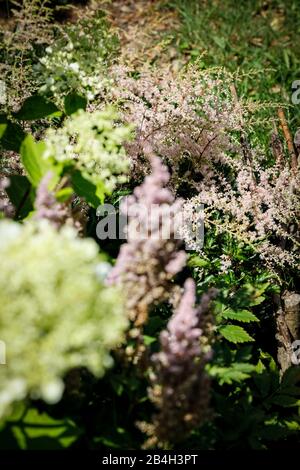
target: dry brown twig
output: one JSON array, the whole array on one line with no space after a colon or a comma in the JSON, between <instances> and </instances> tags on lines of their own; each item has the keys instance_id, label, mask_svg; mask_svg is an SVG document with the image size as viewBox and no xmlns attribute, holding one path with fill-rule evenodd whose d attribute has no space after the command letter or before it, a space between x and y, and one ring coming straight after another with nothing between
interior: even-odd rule
<instances>
[{"instance_id":1,"label":"dry brown twig","mask_svg":"<svg viewBox=\"0 0 300 470\"><path fill-rule=\"evenodd\" d=\"M283 133L286 141L289 153L291 160L291 166L292 170L297 170L298 164L298 162L292 137L288 127L288 126L283 108L278 108L278 115Z\"/></svg>"}]
</instances>

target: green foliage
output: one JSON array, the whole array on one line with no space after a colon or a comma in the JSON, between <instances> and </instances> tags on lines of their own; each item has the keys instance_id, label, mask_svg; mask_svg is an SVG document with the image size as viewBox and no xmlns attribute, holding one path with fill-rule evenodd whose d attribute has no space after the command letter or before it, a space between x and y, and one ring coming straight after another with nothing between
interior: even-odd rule
<instances>
[{"instance_id":1,"label":"green foliage","mask_svg":"<svg viewBox=\"0 0 300 470\"><path fill-rule=\"evenodd\" d=\"M74 171L71 176L71 180L72 186L77 194L85 199L93 208L97 209L98 206L104 202L105 188L101 181L96 185L88 179L83 176L80 171Z\"/></svg>"},{"instance_id":2,"label":"green foliage","mask_svg":"<svg viewBox=\"0 0 300 470\"><path fill-rule=\"evenodd\" d=\"M28 135L23 141L20 149L22 162L27 172L28 177L33 186L37 187L42 178L52 167L47 160L43 159L43 154L45 150L45 143L41 141L42 142L36 142L32 135Z\"/></svg>"},{"instance_id":3,"label":"green foliage","mask_svg":"<svg viewBox=\"0 0 300 470\"><path fill-rule=\"evenodd\" d=\"M72 214L84 209L89 218L83 233L95 238L96 208L106 199L117 207L124 195L131 194L138 181L127 181L129 162L122 145L130 138L131 126L123 126L115 111L103 107L110 84L109 67L116 57L119 42L101 13L62 27L50 27L55 33L50 42L48 31L38 44L31 44L28 36L37 37L31 15L15 30L19 38L14 57L7 54L8 86L12 82L18 85L13 94L9 89L8 114L0 114L0 149L20 154L20 165L12 172L4 168L4 175L8 174L10 185L0 187L0 197L4 189L15 209L15 221L0 220L0 246L1 262L0 285L0 340L6 341L9 360L5 367L0 366L0 447L4 449L25 449L102 448L129 449L141 448L146 437L136 427L137 422L151 422L154 411L147 394L151 372L137 356L130 362L137 345L146 347L146 359L159 350L159 338L173 311L169 304L155 305L139 337L137 328L130 329L124 345L120 346L128 322L123 307L121 291L103 284L109 266L104 255L99 255L99 244L89 238L79 238L68 223L57 231L45 221L36 222L34 212L36 192L45 174L53 173L49 188L57 201ZM292 366L282 375L276 362L277 345L276 341L274 294L280 295L285 289L296 290L299 281L294 272L287 270L279 275L269 273L254 250L229 235L207 227L202 254L190 253L186 269L174 279L181 287L186 277L192 276L196 282L198 298L212 286L219 291L213 305L212 329L209 338L214 354L206 368L211 380L211 418L174 448L232 450L285 448L299 445L300 423L300 366ZM180 60L195 59L202 70L208 65L225 66L237 79L237 95L260 101L271 100L273 105L289 98L291 83L297 76L300 60L298 45L300 18L296 1L243 1L239 6L232 0L209 2L173 0L166 2L178 11L181 24L174 41ZM258 112L259 124L251 130L251 139L265 146L269 138L269 128L260 125L260 118L270 115L270 106ZM120 241L101 242L101 252L106 249L113 260L120 250ZM298 111L290 109L287 113L292 128L297 126ZM41 59L35 69L35 86L30 71L39 54ZM0 55L15 49L3 43L0 47ZM19 70L26 70L26 76L16 81ZM23 36L27 42L23 51L19 46ZM189 193L182 188L182 196L188 199ZM46 15L40 25L49 25ZM21 66L13 72L14 62ZM22 54L27 63L21 64ZM220 165L220 174L226 170Z\"/></svg>"},{"instance_id":4,"label":"green foliage","mask_svg":"<svg viewBox=\"0 0 300 470\"><path fill-rule=\"evenodd\" d=\"M234 325L225 325L220 327L219 326L219 331L224 338L225 338L229 341L235 343L242 343L251 341L255 341L254 340L242 327Z\"/></svg>"},{"instance_id":5,"label":"green foliage","mask_svg":"<svg viewBox=\"0 0 300 470\"><path fill-rule=\"evenodd\" d=\"M10 120L4 115L0 115L0 124L1 128L0 137L0 149L18 152L22 143L26 135L21 126L18 124Z\"/></svg>"},{"instance_id":6,"label":"green foliage","mask_svg":"<svg viewBox=\"0 0 300 470\"><path fill-rule=\"evenodd\" d=\"M79 95L75 93L70 93L65 97L64 102L64 106L65 112L68 116L76 112L80 109L86 110L87 102L86 98Z\"/></svg>"},{"instance_id":7,"label":"green foliage","mask_svg":"<svg viewBox=\"0 0 300 470\"><path fill-rule=\"evenodd\" d=\"M10 185L6 188L6 192L11 202L16 209L16 213L15 218L21 220L27 217L29 213L33 210L32 199L32 187L29 180L25 176L19 175L14 175L10 177Z\"/></svg>"},{"instance_id":8,"label":"green foliage","mask_svg":"<svg viewBox=\"0 0 300 470\"><path fill-rule=\"evenodd\" d=\"M229 308L225 309L222 313L222 317L226 319L228 319L235 320L243 322L248 323L252 321L259 321L257 317L251 312L249 310L245 310L235 311Z\"/></svg>"},{"instance_id":9,"label":"green foliage","mask_svg":"<svg viewBox=\"0 0 300 470\"><path fill-rule=\"evenodd\" d=\"M118 42L117 37L110 32L103 13L98 12L98 14L89 18L84 18L75 24L70 24L63 29L59 31L54 43L50 46L46 48L46 55L40 59L40 63L35 68L37 81L40 85L40 93L48 96L52 96L57 103L61 103L64 97L70 93L77 93L90 101L92 100L103 91L105 86L109 83L106 69L116 52L118 47Z\"/></svg>"},{"instance_id":10,"label":"green foliage","mask_svg":"<svg viewBox=\"0 0 300 470\"><path fill-rule=\"evenodd\" d=\"M300 18L297 0L286 2L279 0L263 2L256 0L249 1L243 0L238 4L233 0L219 0L202 4L196 0L172 0L165 2L172 7L179 13L181 24L180 32L176 34L176 46L181 50L185 57L199 61L203 68L211 66L223 66L233 72L237 79L238 94L259 102L284 103L289 106L293 81L297 80L300 61L299 50L296 45L299 41L299 30ZM264 145L269 145L269 135L258 125L253 137ZM288 109L289 119L294 129L299 125L299 106ZM265 106L259 114L262 119L275 117L272 108Z\"/></svg>"},{"instance_id":11,"label":"green foliage","mask_svg":"<svg viewBox=\"0 0 300 470\"><path fill-rule=\"evenodd\" d=\"M69 173L75 190L95 207L104 200L105 195L110 194L117 184L125 182L129 166L129 162L122 145L124 141L130 137L130 126L117 125L117 115L112 108L90 113L80 110L66 119L62 127L58 129L47 129L42 155L43 162L50 168L61 168L61 173Z\"/></svg>"},{"instance_id":12,"label":"green foliage","mask_svg":"<svg viewBox=\"0 0 300 470\"><path fill-rule=\"evenodd\" d=\"M97 245L93 240L77 238L75 230L70 227L64 227L58 232L44 220L39 223L31 221L22 225L12 221L2 220L0 224L0 251L2 262L0 277L1 318L0 323L1 339L7 346L8 364L0 369L1 388L0 393L0 417L6 416L13 404L28 397L42 398L49 403L55 403L60 400L64 387L62 377L71 368L85 366L99 378L113 362L109 350L120 343L127 321L120 292L116 287L105 287L97 272L108 265L99 254Z\"/></svg>"},{"instance_id":13,"label":"green foliage","mask_svg":"<svg viewBox=\"0 0 300 470\"><path fill-rule=\"evenodd\" d=\"M209 374L218 382L219 388L214 386L214 405L218 412L213 425L218 432L219 438L217 448L243 449L247 448L258 449L266 449L271 441L284 441L297 435L300 429L300 423L298 414L300 390L299 386L300 372L300 367L293 367L288 370L280 381L279 371L274 360L269 354L261 352L256 365L245 362L238 362L242 359L249 360L254 352L253 348L241 349L235 352L230 350L226 347L219 346L216 351L216 364L209 367ZM231 426L234 421L235 427Z\"/></svg>"},{"instance_id":14,"label":"green foliage","mask_svg":"<svg viewBox=\"0 0 300 470\"><path fill-rule=\"evenodd\" d=\"M7 123L4 123L0 124L0 141L2 137L5 132L5 131L7 127Z\"/></svg>"},{"instance_id":15,"label":"green foliage","mask_svg":"<svg viewBox=\"0 0 300 470\"><path fill-rule=\"evenodd\" d=\"M227 384L231 385L234 382L240 382L251 377L251 373L257 369L254 365L247 363L243 363L233 362L231 366L227 367L223 367L216 365L211 366L209 369L209 373L211 377L217 378L220 385Z\"/></svg>"},{"instance_id":16,"label":"green foliage","mask_svg":"<svg viewBox=\"0 0 300 470\"><path fill-rule=\"evenodd\" d=\"M17 448L27 450L63 449L68 447L80 437L82 431L77 427L73 421L67 418L63 419L55 419L51 417L44 412L40 413L35 407L27 408L21 403L14 411L9 420L0 427L0 439L1 441L0 448L5 449L13 449Z\"/></svg>"},{"instance_id":17,"label":"green foliage","mask_svg":"<svg viewBox=\"0 0 300 470\"><path fill-rule=\"evenodd\" d=\"M14 114L15 119L19 120L30 121L50 117L59 113L58 109L53 103L38 95L33 95L26 99L18 112Z\"/></svg>"}]
</instances>

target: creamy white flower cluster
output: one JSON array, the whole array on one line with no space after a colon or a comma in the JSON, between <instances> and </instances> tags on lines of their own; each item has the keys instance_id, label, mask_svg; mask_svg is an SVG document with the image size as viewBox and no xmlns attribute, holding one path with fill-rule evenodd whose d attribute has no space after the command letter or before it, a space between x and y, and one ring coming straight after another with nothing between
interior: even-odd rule
<instances>
[{"instance_id":1,"label":"creamy white flower cluster","mask_svg":"<svg viewBox=\"0 0 300 470\"><path fill-rule=\"evenodd\" d=\"M83 173L90 181L97 185L102 182L106 192L110 192L115 188L116 184L125 182L127 179L125 175L128 171L129 167L129 162L126 156L122 143L130 137L130 126L116 125L115 121L117 117L115 111L111 108L107 108L106 110L89 113L81 110L67 119L62 127L58 129L51 128L47 131L45 140L46 146L44 154L44 159L50 159L55 162L70 163Z\"/></svg>"},{"instance_id":2,"label":"creamy white flower cluster","mask_svg":"<svg viewBox=\"0 0 300 470\"><path fill-rule=\"evenodd\" d=\"M127 325L127 319L123 308L122 297L117 288L103 286L103 273L106 273L108 265L99 254L97 244L92 240L77 238L74 228L64 226L59 232L46 221L30 222L23 225L3 219L0 223L0 255L1 259L0 284L0 343L6 345L6 364L0 365L0 418L7 414L15 401L29 397L42 399L49 403L55 403L61 398L64 388L62 377L69 368L84 366L97 376L102 376L106 368L112 365L112 359L109 353L110 349L121 343L123 332Z\"/></svg>"},{"instance_id":3,"label":"creamy white flower cluster","mask_svg":"<svg viewBox=\"0 0 300 470\"><path fill-rule=\"evenodd\" d=\"M44 94L53 96L58 104L64 96L70 92L74 91L85 96L89 100L93 100L103 89L108 80L105 71L116 48L117 38L110 32L107 24L102 14L95 17L82 20L76 24L70 25L61 32L61 37L57 38L53 44L46 49L46 54L40 59L40 63L35 67L37 80L41 83L40 92Z\"/></svg>"}]
</instances>

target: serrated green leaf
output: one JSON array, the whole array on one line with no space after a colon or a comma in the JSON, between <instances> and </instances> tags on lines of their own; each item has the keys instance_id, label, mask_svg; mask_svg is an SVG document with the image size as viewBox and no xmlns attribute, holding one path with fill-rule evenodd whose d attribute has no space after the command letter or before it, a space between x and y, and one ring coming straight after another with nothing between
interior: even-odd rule
<instances>
[{"instance_id":1,"label":"serrated green leaf","mask_svg":"<svg viewBox=\"0 0 300 470\"><path fill-rule=\"evenodd\" d=\"M221 326L219 327L219 331L224 338L231 342L235 343L242 343L246 342L255 341L254 340L242 327L234 325L224 325L226 326Z\"/></svg>"},{"instance_id":2,"label":"serrated green leaf","mask_svg":"<svg viewBox=\"0 0 300 470\"><path fill-rule=\"evenodd\" d=\"M295 407L300 405L300 400L295 397L287 395L285 395L281 394L283 395L276 395L271 399L271 403L284 407Z\"/></svg>"},{"instance_id":3,"label":"serrated green leaf","mask_svg":"<svg viewBox=\"0 0 300 470\"><path fill-rule=\"evenodd\" d=\"M252 300L251 301L249 304L249 306L255 306L259 305L265 300L265 296L260 296L256 297Z\"/></svg>"},{"instance_id":4,"label":"serrated green leaf","mask_svg":"<svg viewBox=\"0 0 300 470\"><path fill-rule=\"evenodd\" d=\"M223 316L226 320L227 319L235 320L243 322L248 323L253 321L258 322L259 320L253 313L248 310L241 310L235 311L231 309L227 308L229 309L225 309L222 313L222 318Z\"/></svg>"},{"instance_id":5,"label":"serrated green leaf","mask_svg":"<svg viewBox=\"0 0 300 470\"><path fill-rule=\"evenodd\" d=\"M230 367L222 367L214 365L209 368L209 373L212 377L216 377L221 385L225 383L230 384L234 381L236 382L240 382L250 377L252 372L255 371L255 366L251 364L245 363L235 363Z\"/></svg>"},{"instance_id":6,"label":"serrated green leaf","mask_svg":"<svg viewBox=\"0 0 300 470\"><path fill-rule=\"evenodd\" d=\"M60 111L55 104L47 100L43 97L39 95L33 95L25 100L21 108L18 112L14 114L14 117L19 120L33 120L45 118L50 116Z\"/></svg>"}]
</instances>

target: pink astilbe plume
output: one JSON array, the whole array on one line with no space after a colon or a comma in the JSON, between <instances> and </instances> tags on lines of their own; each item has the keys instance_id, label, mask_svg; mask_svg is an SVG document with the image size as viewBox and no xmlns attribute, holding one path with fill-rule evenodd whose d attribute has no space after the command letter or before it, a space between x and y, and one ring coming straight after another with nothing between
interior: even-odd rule
<instances>
[{"instance_id":1,"label":"pink astilbe plume","mask_svg":"<svg viewBox=\"0 0 300 470\"><path fill-rule=\"evenodd\" d=\"M175 219L176 214L180 212L182 204L181 200L176 200L170 190L166 188L170 176L167 169L157 157L151 157L152 174L147 176L143 184L135 189L133 195L126 198L121 205L121 212L128 217L127 234L127 243L122 245L117 261L108 278L108 283L121 283L127 295L127 304L131 318L139 323L143 323L149 307L153 304L169 299L172 288L172 278L184 267L186 260L186 253L180 249L181 241L176 239L175 232L176 228ZM138 319L139 312L144 312Z\"/></svg>"},{"instance_id":2,"label":"pink astilbe plume","mask_svg":"<svg viewBox=\"0 0 300 470\"><path fill-rule=\"evenodd\" d=\"M83 235L85 231L85 227L87 222L87 205L81 200L73 195L69 199L62 203L58 202L53 191L52 192L49 188L50 183L53 176L51 172L48 172L41 181L37 190L35 202L35 210L36 208L35 218L39 220L43 219L48 220L57 230L65 224L72 226L77 230L79 235Z\"/></svg>"},{"instance_id":3,"label":"pink astilbe plume","mask_svg":"<svg viewBox=\"0 0 300 470\"><path fill-rule=\"evenodd\" d=\"M59 203L56 199L53 192L49 190L49 185L53 176L51 172L48 172L43 178L40 183L37 192L35 202L36 216L35 214L36 219L45 219L49 221L55 228L59 228L65 223L67 219L69 214L66 205Z\"/></svg>"},{"instance_id":4,"label":"pink astilbe plume","mask_svg":"<svg viewBox=\"0 0 300 470\"><path fill-rule=\"evenodd\" d=\"M169 69L144 68L137 78L130 75L130 70L122 66L118 66L113 69L112 74L116 85L113 89L113 100L119 100L123 120L135 125L135 139L125 144L127 153L131 160L132 168L132 176L135 180L144 176L147 171L149 164L148 158L153 152L164 160L172 170L170 185L177 191L183 183L191 184L208 171L207 164L211 161L222 161L226 152L233 149L234 145L228 131L240 129L239 115L235 110L236 106L232 99L227 78L223 71L216 72L213 79L198 71L197 67L190 66L177 76L172 75Z\"/></svg>"},{"instance_id":5,"label":"pink astilbe plume","mask_svg":"<svg viewBox=\"0 0 300 470\"><path fill-rule=\"evenodd\" d=\"M227 165L230 169L230 177L226 177L214 168L214 175L198 183L198 195L186 202L184 210L191 214L201 203L205 205L205 222L206 226L216 227L219 232L229 233L239 241L249 245L259 254L264 263L271 269L283 268L288 266L299 269L300 258L299 253L300 235L299 228L300 206L300 179L299 172L290 168L287 162L283 165L276 164L273 166L264 168L263 163L255 158L249 163L228 158ZM189 242L187 234L186 242Z\"/></svg>"},{"instance_id":6,"label":"pink astilbe plume","mask_svg":"<svg viewBox=\"0 0 300 470\"><path fill-rule=\"evenodd\" d=\"M191 429L203 423L209 417L210 381L204 369L206 364L211 358L211 350L206 344L204 332L208 325L210 308L210 303L216 293L214 289L203 295L199 306L195 306L195 282L191 279L187 279L184 286L184 292L178 307L169 321L166 329L161 333L160 338L161 351L152 356L153 370L151 381L150 397L158 409L158 413L154 416L152 425L140 425L150 437L148 444L175 442L183 439Z\"/></svg>"}]
</instances>

